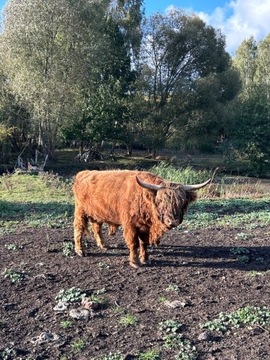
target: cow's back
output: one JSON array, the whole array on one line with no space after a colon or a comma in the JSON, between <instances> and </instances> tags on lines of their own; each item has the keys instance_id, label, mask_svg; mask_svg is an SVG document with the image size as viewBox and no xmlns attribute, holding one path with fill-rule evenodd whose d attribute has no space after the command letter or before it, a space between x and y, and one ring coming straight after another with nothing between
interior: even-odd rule
<instances>
[{"instance_id":1,"label":"cow's back","mask_svg":"<svg viewBox=\"0 0 270 360\"><path fill-rule=\"evenodd\" d=\"M75 197L76 206L80 206L88 216L92 217L96 221L105 222L120 225L128 221L133 217L137 216L143 201L143 194L144 190L139 186L136 180L137 175L141 180L159 183L161 179L147 172L123 170L93 171L86 170L78 173L76 177L73 189Z\"/></svg>"}]
</instances>

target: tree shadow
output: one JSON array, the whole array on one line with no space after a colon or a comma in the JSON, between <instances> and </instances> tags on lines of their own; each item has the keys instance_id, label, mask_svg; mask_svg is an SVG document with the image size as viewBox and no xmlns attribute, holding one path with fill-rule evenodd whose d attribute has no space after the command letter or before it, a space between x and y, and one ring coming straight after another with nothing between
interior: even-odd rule
<instances>
[{"instance_id":1,"label":"tree shadow","mask_svg":"<svg viewBox=\"0 0 270 360\"><path fill-rule=\"evenodd\" d=\"M234 255L232 252L232 246L170 246L162 245L159 247L149 248L150 262L148 265L142 267L156 268L177 267L182 268L186 267L212 269L227 269L242 270L247 272L254 271L266 271L270 270L270 246L252 246L244 247L249 250L248 255ZM110 258L121 257L125 258L129 255L129 251L125 244L119 244L110 246L108 250L104 251L96 248L96 244L94 242L87 250L86 257L103 258L101 259Z\"/></svg>"},{"instance_id":2,"label":"tree shadow","mask_svg":"<svg viewBox=\"0 0 270 360\"><path fill-rule=\"evenodd\" d=\"M245 246L246 252L241 253L241 247L239 247L240 253L236 255L233 251L234 246L173 246L168 246L170 247L162 246L161 247L156 255L153 252L153 260L152 265L162 267L193 267L219 269L236 269L246 271L265 271L270 270L270 246Z\"/></svg>"}]
</instances>

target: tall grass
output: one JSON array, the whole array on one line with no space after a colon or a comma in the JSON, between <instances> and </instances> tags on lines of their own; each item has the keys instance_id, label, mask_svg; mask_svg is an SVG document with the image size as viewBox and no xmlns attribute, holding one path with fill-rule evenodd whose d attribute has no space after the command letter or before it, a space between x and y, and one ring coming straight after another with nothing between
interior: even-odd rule
<instances>
[{"instance_id":1,"label":"tall grass","mask_svg":"<svg viewBox=\"0 0 270 360\"><path fill-rule=\"evenodd\" d=\"M194 184L203 182L212 177L212 176L208 171L204 170L197 171L191 168L192 167L181 168L177 168L170 164L164 163L163 162L159 164L154 166L150 169L151 172L164 178L172 181L184 184Z\"/></svg>"},{"instance_id":2,"label":"tall grass","mask_svg":"<svg viewBox=\"0 0 270 360\"><path fill-rule=\"evenodd\" d=\"M192 185L192 184L201 183L210 178L214 181L208 185L200 191L200 198L220 198L224 199L237 198L250 198L248 197L257 198L269 195L269 191L267 192L261 185L259 181L255 182L248 180L239 180L231 178L227 178L226 176L216 176L214 171L200 170L196 170L191 167L177 168L170 164L166 163L161 163L154 166L149 170L153 173L173 182Z\"/></svg>"}]
</instances>

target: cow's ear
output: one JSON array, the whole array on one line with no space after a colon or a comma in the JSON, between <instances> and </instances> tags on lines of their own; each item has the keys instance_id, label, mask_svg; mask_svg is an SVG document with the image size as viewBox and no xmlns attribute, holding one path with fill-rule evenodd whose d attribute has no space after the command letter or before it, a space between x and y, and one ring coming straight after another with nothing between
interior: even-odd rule
<instances>
[{"instance_id":1,"label":"cow's ear","mask_svg":"<svg viewBox=\"0 0 270 360\"><path fill-rule=\"evenodd\" d=\"M164 186L153 184L148 183L141 181L136 175L136 180L138 184L142 187L156 192L161 189L165 187Z\"/></svg>"}]
</instances>

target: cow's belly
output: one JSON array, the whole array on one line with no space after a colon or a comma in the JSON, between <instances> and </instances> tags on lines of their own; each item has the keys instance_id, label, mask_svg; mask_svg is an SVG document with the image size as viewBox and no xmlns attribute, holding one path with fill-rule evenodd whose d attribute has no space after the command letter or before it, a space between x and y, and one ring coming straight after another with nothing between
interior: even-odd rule
<instances>
[{"instance_id":1,"label":"cow's belly","mask_svg":"<svg viewBox=\"0 0 270 360\"><path fill-rule=\"evenodd\" d=\"M115 216L115 214L111 214L100 212L93 212L87 211L87 215L90 221L93 222L102 223L106 223L119 226L122 225L120 220L118 216Z\"/></svg>"}]
</instances>

